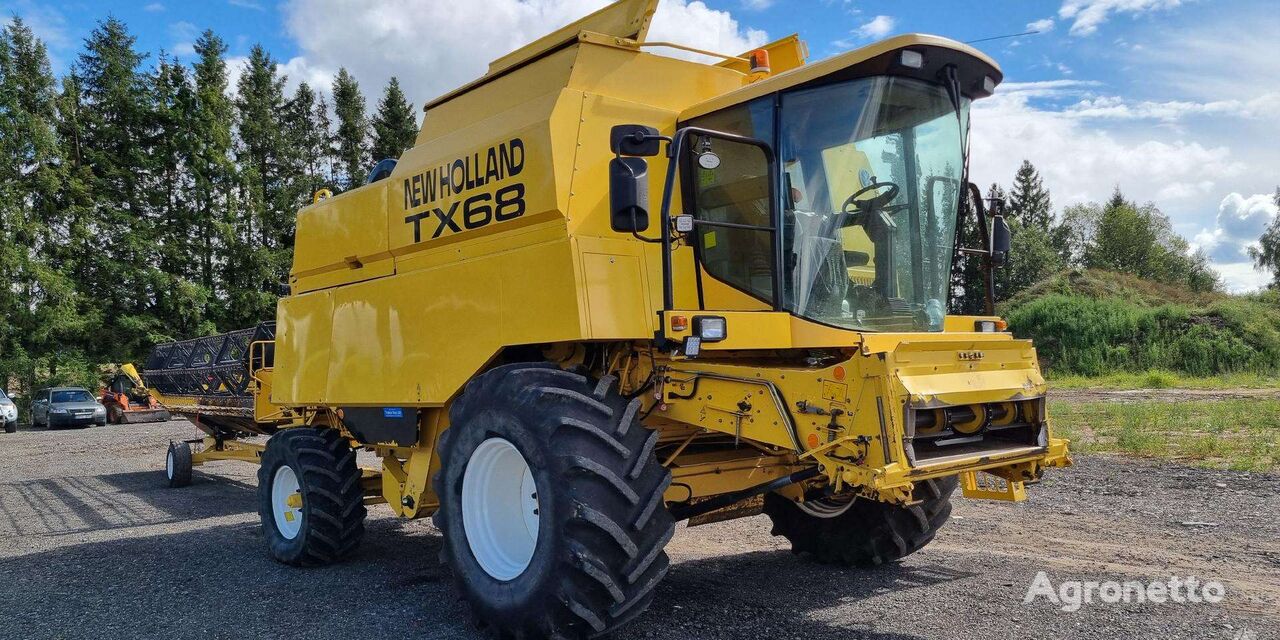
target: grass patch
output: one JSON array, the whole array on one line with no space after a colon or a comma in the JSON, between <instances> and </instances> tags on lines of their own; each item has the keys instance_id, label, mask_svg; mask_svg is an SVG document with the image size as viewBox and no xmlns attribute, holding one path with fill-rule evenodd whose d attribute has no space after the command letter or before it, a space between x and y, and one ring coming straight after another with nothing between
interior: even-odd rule
<instances>
[{"instance_id":1,"label":"grass patch","mask_svg":"<svg viewBox=\"0 0 1280 640\"><path fill-rule=\"evenodd\" d=\"M1100 376L1058 375L1050 371L1048 378L1051 388L1066 389L1162 389L1166 388L1199 389L1280 388L1280 379L1273 375L1247 372L1228 373L1210 377L1194 376L1158 369L1138 372L1121 371Z\"/></svg>"},{"instance_id":2,"label":"grass patch","mask_svg":"<svg viewBox=\"0 0 1280 640\"><path fill-rule=\"evenodd\" d=\"M1011 330L1017 337L1034 339L1043 369L1057 374L1105 377L1121 371L1149 376L1133 386L1161 388L1174 386L1179 375L1204 378L1240 373L1280 376L1280 292L1269 291L1237 296L1214 293L1198 293L1121 274L1089 270L1068 270L1052 277L1002 303L997 311L1006 316Z\"/></svg>"},{"instance_id":3,"label":"grass patch","mask_svg":"<svg viewBox=\"0 0 1280 640\"><path fill-rule=\"evenodd\" d=\"M1233 400L1197 402L1071 403L1051 402L1049 409L1056 433L1072 440L1071 450L1078 452L1107 452L1187 462L1207 467L1254 471L1280 471L1280 400Z\"/></svg>"}]
</instances>

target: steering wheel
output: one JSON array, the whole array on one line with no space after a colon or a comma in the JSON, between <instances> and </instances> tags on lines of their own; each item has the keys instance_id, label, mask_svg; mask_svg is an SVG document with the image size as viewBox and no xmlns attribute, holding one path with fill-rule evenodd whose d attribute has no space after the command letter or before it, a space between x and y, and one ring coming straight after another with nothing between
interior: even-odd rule
<instances>
[{"instance_id":1,"label":"steering wheel","mask_svg":"<svg viewBox=\"0 0 1280 640\"><path fill-rule=\"evenodd\" d=\"M851 195L842 205L841 212L846 214L855 213L862 213L879 209L893 200L901 190L897 184L890 182L881 182L877 181L862 188ZM887 190L873 197L859 201L858 197L868 192L885 188ZM853 211L849 210L852 205Z\"/></svg>"}]
</instances>

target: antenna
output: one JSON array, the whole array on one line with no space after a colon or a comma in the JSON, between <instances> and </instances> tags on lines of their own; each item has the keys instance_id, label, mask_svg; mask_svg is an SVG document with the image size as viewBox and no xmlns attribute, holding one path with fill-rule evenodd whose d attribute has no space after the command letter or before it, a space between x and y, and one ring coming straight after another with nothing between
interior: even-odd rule
<instances>
[{"instance_id":1,"label":"antenna","mask_svg":"<svg viewBox=\"0 0 1280 640\"><path fill-rule=\"evenodd\" d=\"M1008 38L1032 35L1041 33L1038 29L1025 32L1005 35L989 37L966 41L963 43L970 44Z\"/></svg>"}]
</instances>

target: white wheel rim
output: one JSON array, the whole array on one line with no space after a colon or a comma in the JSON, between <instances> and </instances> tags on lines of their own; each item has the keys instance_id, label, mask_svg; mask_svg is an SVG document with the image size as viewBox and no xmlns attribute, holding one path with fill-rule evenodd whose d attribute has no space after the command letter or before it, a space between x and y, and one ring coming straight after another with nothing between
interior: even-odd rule
<instances>
[{"instance_id":1,"label":"white wheel rim","mask_svg":"<svg viewBox=\"0 0 1280 640\"><path fill-rule=\"evenodd\" d=\"M855 495L847 495L805 501L796 504L801 511L814 517L826 519L834 518L848 511L857 498Z\"/></svg>"},{"instance_id":2,"label":"white wheel rim","mask_svg":"<svg viewBox=\"0 0 1280 640\"><path fill-rule=\"evenodd\" d=\"M298 479L292 468L287 465L283 465L276 470L272 481L271 496L275 525L280 534L285 538L291 540L297 537L301 529L303 513L302 514L300 487ZM296 494L300 496L294 503L290 505L290 498Z\"/></svg>"},{"instance_id":3,"label":"white wheel rim","mask_svg":"<svg viewBox=\"0 0 1280 640\"><path fill-rule=\"evenodd\" d=\"M463 479L462 490L462 517L465 535L471 552L484 571L497 580L509 581L523 573L532 560L538 536L539 522L537 487L528 464L516 447L503 438L491 438L481 443L470 456Z\"/></svg>"},{"instance_id":4,"label":"white wheel rim","mask_svg":"<svg viewBox=\"0 0 1280 640\"><path fill-rule=\"evenodd\" d=\"M166 470L167 478L171 480L174 478L174 456L173 449L170 448L166 456Z\"/></svg>"}]
</instances>

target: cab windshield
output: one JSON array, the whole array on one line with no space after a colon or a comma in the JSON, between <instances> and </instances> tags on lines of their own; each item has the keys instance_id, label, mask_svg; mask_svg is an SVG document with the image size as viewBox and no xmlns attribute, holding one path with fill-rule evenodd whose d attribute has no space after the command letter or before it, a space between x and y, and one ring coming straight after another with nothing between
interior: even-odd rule
<instances>
[{"instance_id":1,"label":"cab windshield","mask_svg":"<svg viewBox=\"0 0 1280 640\"><path fill-rule=\"evenodd\" d=\"M840 327L879 330L942 330L955 239L956 209L963 163L961 125L944 87L909 79L880 77L855 81L783 95L779 155L784 173L784 246L790 255L787 301L795 314Z\"/></svg>"},{"instance_id":2,"label":"cab windshield","mask_svg":"<svg viewBox=\"0 0 1280 640\"><path fill-rule=\"evenodd\" d=\"M766 140L774 144L781 173L783 303L790 312L822 323L850 329L889 331L942 331L950 280L963 161L962 141L968 115L968 99L962 99L959 119L944 86L906 78L870 77L781 94L775 116L774 98L763 99L702 117L693 124ZM768 225L762 161L755 150L715 142L721 162L715 170L695 169L694 192L698 218L715 222L757 226ZM762 300L772 300L770 234L754 229L718 229L701 234L698 248L705 272Z\"/></svg>"}]
</instances>

